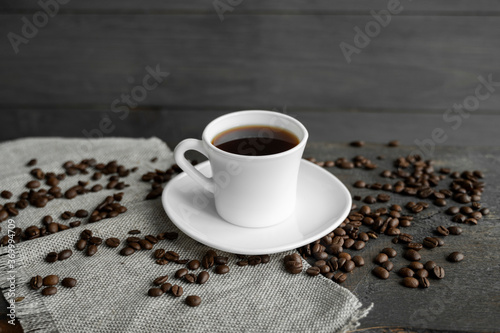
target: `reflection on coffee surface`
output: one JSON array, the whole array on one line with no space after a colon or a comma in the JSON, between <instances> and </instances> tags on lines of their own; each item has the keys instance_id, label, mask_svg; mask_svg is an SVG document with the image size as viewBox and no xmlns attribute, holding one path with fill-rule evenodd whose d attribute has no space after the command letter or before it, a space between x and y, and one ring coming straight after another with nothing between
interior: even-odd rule
<instances>
[{"instance_id":1,"label":"reflection on coffee surface","mask_svg":"<svg viewBox=\"0 0 500 333\"><path fill-rule=\"evenodd\" d=\"M285 129L271 126L253 125L233 128L225 131L217 135L212 141L213 145L220 149L230 153L249 156L260 156L276 154L286 151L298 145L299 141L296 135Z\"/></svg>"}]
</instances>

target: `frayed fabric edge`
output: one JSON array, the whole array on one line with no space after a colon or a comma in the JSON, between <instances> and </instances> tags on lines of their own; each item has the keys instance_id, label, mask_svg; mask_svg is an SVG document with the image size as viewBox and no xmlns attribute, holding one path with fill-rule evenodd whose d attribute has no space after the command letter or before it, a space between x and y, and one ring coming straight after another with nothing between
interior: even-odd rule
<instances>
[{"instance_id":1,"label":"frayed fabric edge","mask_svg":"<svg viewBox=\"0 0 500 333\"><path fill-rule=\"evenodd\" d=\"M7 309L8 320L12 320L9 314L13 313L18 321L21 325L25 333L34 332L48 332L46 333L58 332L57 328L51 314L48 310L42 298L43 296L38 292L30 292L29 295L21 295L17 293L21 286L29 283L30 278L27 274L24 268L22 259L17 249L13 250L7 246L0 248L0 287L9 307L11 306L11 300L20 297L25 297L22 301L14 302L14 309ZM14 292L14 297L10 297L12 292Z\"/></svg>"},{"instance_id":2,"label":"frayed fabric edge","mask_svg":"<svg viewBox=\"0 0 500 333\"><path fill-rule=\"evenodd\" d=\"M366 317L369 313L372 308L373 308L374 304L372 303L367 307L366 308L362 308L362 304L360 303L359 302L359 306L352 316L347 324L338 332L343 333L344 333L356 330L360 325L360 320Z\"/></svg>"}]
</instances>

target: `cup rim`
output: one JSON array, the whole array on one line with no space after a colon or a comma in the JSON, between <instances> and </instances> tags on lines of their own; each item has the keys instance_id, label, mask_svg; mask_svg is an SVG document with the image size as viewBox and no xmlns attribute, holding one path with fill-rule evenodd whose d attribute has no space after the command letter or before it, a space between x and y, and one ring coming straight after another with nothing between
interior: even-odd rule
<instances>
[{"instance_id":1,"label":"cup rim","mask_svg":"<svg viewBox=\"0 0 500 333\"><path fill-rule=\"evenodd\" d=\"M212 120L205 128L202 134L202 140L212 150L222 155L227 157L245 160L257 159L261 160L278 158L295 152L303 148L308 140L309 134L305 126L298 120L288 115L279 112L264 110L244 110L242 111L238 111L227 113ZM284 118L295 123L303 133L303 136L297 145L290 149L276 154L255 156L253 155L243 155L227 152L215 146L208 137L207 130L208 128L218 121L241 114L247 114L249 113L253 113L273 115Z\"/></svg>"}]
</instances>

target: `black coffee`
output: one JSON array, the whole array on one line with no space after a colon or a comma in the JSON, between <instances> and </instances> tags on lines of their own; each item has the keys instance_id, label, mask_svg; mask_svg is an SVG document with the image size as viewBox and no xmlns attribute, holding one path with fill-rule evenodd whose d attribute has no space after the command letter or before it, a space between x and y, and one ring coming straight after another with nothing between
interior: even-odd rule
<instances>
[{"instance_id":1,"label":"black coffee","mask_svg":"<svg viewBox=\"0 0 500 333\"><path fill-rule=\"evenodd\" d=\"M230 129L219 134L213 139L212 143L218 148L227 152L240 155L253 156L260 156L280 153L288 150L294 147L299 143L299 139L292 133L284 129L270 126L252 125L254 126L243 126Z\"/></svg>"}]
</instances>

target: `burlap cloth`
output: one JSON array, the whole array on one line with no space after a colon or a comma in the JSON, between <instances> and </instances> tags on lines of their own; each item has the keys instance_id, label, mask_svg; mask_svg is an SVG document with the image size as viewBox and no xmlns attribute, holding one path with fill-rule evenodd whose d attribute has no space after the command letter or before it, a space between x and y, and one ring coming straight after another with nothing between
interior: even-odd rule
<instances>
[{"instance_id":1,"label":"burlap cloth","mask_svg":"<svg viewBox=\"0 0 500 333\"><path fill-rule=\"evenodd\" d=\"M305 274L291 275L283 269L283 253L271 255L271 263L244 267L236 266L237 258L233 255L220 252L230 257L230 273L216 276L210 269L210 280L204 285L183 283L173 276L176 270L184 266L172 263L162 266L155 264L151 251L140 251L126 258L117 254L124 244L114 249L101 245L96 255L89 257L73 248L81 231L87 228L101 238L116 237L124 241L129 230L140 229L142 236L168 231L179 231L179 237L176 241L161 240L155 247L178 252L182 258L200 258L209 248L181 233L168 218L162 207L160 199L144 201L151 185L140 180L141 175L156 168L166 170L173 162L172 151L158 138L143 139L114 138L95 140L48 138L30 138L0 144L0 190L10 190L17 197L31 178L26 162L32 158L38 158L38 167L45 171L63 172L62 163L67 160L78 162L84 158L95 158L99 163L115 160L129 168L136 166L140 169L124 179L131 187L124 189L125 195L122 202L129 210L118 217L90 224L83 218L82 226L17 244L15 269L10 269L7 264L8 247L0 249L0 283L5 297L10 290L8 277L15 274L15 297L26 297L15 306L16 315L26 332L241 332L270 332L303 331L330 332L351 330L357 327L359 319L367 315L369 309L362 309L359 301L350 291L321 276L313 278ZM69 224L59 218L62 212L83 209L92 211L106 196L119 191L105 190L80 196L73 200L61 199L50 201L45 208L27 207L14 219L16 226L24 229L31 225L42 226L41 220L44 215L52 215L58 223ZM32 276L56 274L61 278L74 276L79 282L72 290L58 285L58 294L51 296L42 296L40 292L31 290L27 284ZM182 297L176 298L169 294L154 298L146 294L154 278L167 274L170 282L183 286L185 291ZM74 253L69 259L49 264L43 260L49 251L60 251L70 247ZM68 177L58 185L64 190L76 184L78 180L89 180L91 174ZM183 303L187 295L200 295L203 303L198 307L192 308ZM0 223L2 236L7 233L7 221ZM106 184L104 177L99 181L94 183ZM158 162L151 162L152 157L158 157ZM2 205L9 200L0 199ZM310 266L304 261L304 269Z\"/></svg>"}]
</instances>

